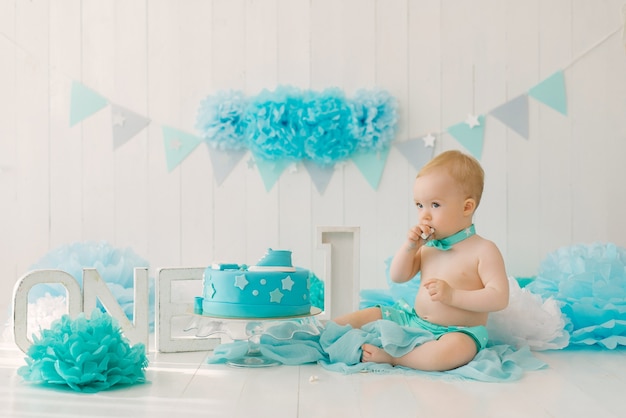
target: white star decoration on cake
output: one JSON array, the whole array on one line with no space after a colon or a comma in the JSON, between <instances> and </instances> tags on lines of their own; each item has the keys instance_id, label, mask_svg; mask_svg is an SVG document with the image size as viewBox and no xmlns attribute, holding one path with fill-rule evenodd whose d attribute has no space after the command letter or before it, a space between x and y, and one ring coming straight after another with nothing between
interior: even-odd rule
<instances>
[{"instance_id":1,"label":"white star decoration on cake","mask_svg":"<svg viewBox=\"0 0 626 418\"><path fill-rule=\"evenodd\" d=\"M427 147L434 147L434 143L436 139L435 136L430 133L429 134L421 139L424 141L424 145Z\"/></svg>"},{"instance_id":2,"label":"white star decoration on cake","mask_svg":"<svg viewBox=\"0 0 626 418\"><path fill-rule=\"evenodd\" d=\"M282 292L277 288L274 291L270 292L270 302L279 303L281 302L283 296L284 296Z\"/></svg>"},{"instance_id":3,"label":"white star decoration on cake","mask_svg":"<svg viewBox=\"0 0 626 418\"><path fill-rule=\"evenodd\" d=\"M471 128L473 128L477 126L480 126L480 122L478 116L472 114L468 114L467 119L466 117L465 123Z\"/></svg>"},{"instance_id":4,"label":"white star decoration on cake","mask_svg":"<svg viewBox=\"0 0 626 418\"><path fill-rule=\"evenodd\" d=\"M293 286L295 282L292 280L290 276L288 276L280 282L282 282L282 289L291 291Z\"/></svg>"},{"instance_id":5,"label":"white star decoration on cake","mask_svg":"<svg viewBox=\"0 0 626 418\"><path fill-rule=\"evenodd\" d=\"M235 287L237 287L241 289L242 290L246 289L245 288L248 284L249 283L245 275L242 274L242 275L235 276Z\"/></svg>"}]
</instances>

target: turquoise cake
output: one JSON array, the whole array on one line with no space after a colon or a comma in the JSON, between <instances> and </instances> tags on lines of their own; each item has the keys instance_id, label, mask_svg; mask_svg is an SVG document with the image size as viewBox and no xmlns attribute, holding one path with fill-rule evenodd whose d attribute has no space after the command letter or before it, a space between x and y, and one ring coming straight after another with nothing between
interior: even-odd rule
<instances>
[{"instance_id":1,"label":"turquoise cake","mask_svg":"<svg viewBox=\"0 0 626 418\"><path fill-rule=\"evenodd\" d=\"M311 312L310 289L310 271L306 269L292 266L290 251L269 249L265 256L254 266L249 267L244 264L214 264L205 270L203 279L202 314L208 316L228 318L265 318L288 317L306 315Z\"/></svg>"}]
</instances>

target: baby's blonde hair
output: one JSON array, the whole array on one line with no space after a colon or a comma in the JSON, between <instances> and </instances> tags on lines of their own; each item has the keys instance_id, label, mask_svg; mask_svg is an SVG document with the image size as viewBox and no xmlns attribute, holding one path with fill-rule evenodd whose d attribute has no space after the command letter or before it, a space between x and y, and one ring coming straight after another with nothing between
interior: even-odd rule
<instances>
[{"instance_id":1,"label":"baby's blonde hair","mask_svg":"<svg viewBox=\"0 0 626 418\"><path fill-rule=\"evenodd\" d=\"M459 185L468 198L474 199L478 208L481 199L484 186L484 172L480 164L476 159L457 150L451 150L439 154L422 167L417 176L419 177L429 173L438 168L444 168Z\"/></svg>"}]
</instances>

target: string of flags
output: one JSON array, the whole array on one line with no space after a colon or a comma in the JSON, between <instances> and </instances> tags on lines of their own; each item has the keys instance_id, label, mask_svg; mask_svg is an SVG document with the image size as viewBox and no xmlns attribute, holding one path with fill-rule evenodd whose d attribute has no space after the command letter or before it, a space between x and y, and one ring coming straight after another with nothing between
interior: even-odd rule
<instances>
[{"instance_id":1,"label":"string of flags","mask_svg":"<svg viewBox=\"0 0 626 418\"><path fill-rule=\"evenodd\" d=\"M487 114L494 117L525 139L529 139L528 114L528 97L532 98L567 116L566 86L563 71L560 70L531 88L527 92L500 105L486 114L473 115L469 113L465 120L448 127L446 131L460 143L467 151L480 160L482 155ZM71 89L70 114L70 126L74 126L107 106L111 108L112 141L115 150L130 140L151 123L150 118L114 103L101 94L74 79ZM161 128L167 168L171 172L178 166L205 140L198 136L164 124ZM435 142L443 133L431 133L424 136L404 141L393 141L392 146L403 155L417 171L433 156ZM382 151L357 153L350 158L373 189L378 188L390 150L388 148ZM247 153L247 150L221 150L207 146L215 180L218 186L222 184ZM267 191L271 189L288 167L294 164L289 161L267 161L251 157L246 164L250 168L257 167ZM319 193L323 194L333 175L335 167L324 167L303 159L302 163Z\"/></svg>"},{"instance_id":2,"label":"string of flags","mask_svg":"<svg viewBox=\"0 0 626 418\"><path fill-rule=\"evenodd\" d=\"M485 128L488 116L497 119L524 139L529 139L528 116L528 97L532 98L567 116L566 88L563 70L570 67L587 54L606 42L620 31L626 48L626 25L621 25L589 48L560 70L531 88L524 94L511 99L485 114L474 115L470 113L464 121L455 124L440 132L430 132L425 135L402 141L392 141L391 146L401 153L417 171L433 156L435 143L440 136L448 133L479 160L482 156ZM119 148L152 123L149 117L112 102L107 97L65 74L71 81L70 126L74 126L108 106L111 110L111 130L114 150ZM204 139L178 128L161 125L167 170L171 172L182 163L202 142L207 143ZM350 159L363 175L372 188L377 189L380 182L389 153L389 148L381 151L353 154ZM216 183L219 187L245 156L249 150L232 150L224 151L207 146ZM277 161L267 162L253 156L246 163L249 169L258 169L266 189L270 190L286 169L290 172L298 171L293 163ZM302 163L319 193L323 194L335 171L334 166L322 167L303 159ZM25 54L31 56L27 50L5 35L1 37ZM1 164L0 174L10 171L12 166ZM626 24L626 4L622 9L623 17Z\"/></svg>"}]
</instances>

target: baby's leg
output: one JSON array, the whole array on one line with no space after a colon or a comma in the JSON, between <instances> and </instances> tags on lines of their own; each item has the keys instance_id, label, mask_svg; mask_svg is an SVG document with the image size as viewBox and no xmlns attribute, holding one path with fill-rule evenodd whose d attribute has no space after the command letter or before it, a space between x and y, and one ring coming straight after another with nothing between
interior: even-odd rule
<instances>
[{"instance_id":1,"label":"baby's leg","mask_svg":"<svg viewBox=\"0 0 626 418\"><path fill-rule=\"evenodd\" d=\"M347 314L337 318L333 319L333 321L340 325L350 325L354 328L360 328L364 325L371 322L381 319L382 317L381 311L379 307L370 307L372 308L367 308Z\"/></svg>"},{"instance_id":2,"label":"baby's leg","mask_svg":"<svg viewBox=\"0 0 626 418\"><path fill-rule=\"evenodd\" d=\"M477 353L477 349L475 341L468 335L463 333L456 332L443 335L439 340L430 341L418 346L410 352L401 357L393 357L381 348L366 343L362 347L363 354L362 361L367 362L385 363L402 366L425 371L444 371L453 369L464 365L468 363L474 358Z\"/></svg>"}]
</instances>

